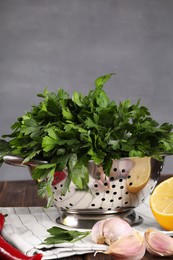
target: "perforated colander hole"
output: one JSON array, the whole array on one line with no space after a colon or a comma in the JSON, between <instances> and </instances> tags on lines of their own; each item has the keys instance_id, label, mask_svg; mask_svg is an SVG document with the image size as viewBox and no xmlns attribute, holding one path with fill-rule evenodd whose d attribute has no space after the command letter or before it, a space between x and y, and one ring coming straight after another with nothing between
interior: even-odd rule
<instances>
[{"instance_id":1,"label":"perforated colander hole","mask_svg":"<svg viewBox=\"0 0 173 260\"><path fill-rule=\"evenodd\" d=\"M59 197L59 200L62 200L62 197Z\"/></svg>"},{"instance_id":2,"label":"perforated colander hole","mask_svg":"<svg viewBox=\"0 0 173 260\"><path fill-rule=\"evenodd\" d=\"M57 190L57 188L58 187L54 186L54 189Z\"/></svg>"},{"instance_id":3,"label":"perforated colander hole","mask_svg":"<svg viewBox=\"0 0 173 260\"><path fill-rule=\"evenodd\" d=\"M124 179L119 179L119 182L122 182L123 180Z\"/></svg>"},{"instance_id":4,"label":"perforated colander hole","mask_svg":"<svg viewBox=\"0 0 173 260\"><path fill-rule=\"evenodd\" d=\"M105 201L105 198L100 199L103 201Z\"/></svg>"},{"instance_id":5,"label":"perforated colander hole","mask_svg":"<svg viewBox=\"0 0 173 260\"><path fill-rule=\"evenodd\" d=\"M68 205L72 207L74 205L72 203L68 203L70 204Z\"/></svg>"},{"instance_id":6,"label":"perforated colander hole","mask_svg":"<svg viewBox=\"0 0 173 260\"><path fill-rule=\"evenodd\" d=\"M125 193L126 195L130 193L128 192L127 190Z\"/></svg>"},{"instance_id":7,"label":"perforated colander hole","mask_svg":"<svg viewBox=\"0 0 173 260\"><path fill-rule=\"evenodd\" d=\"M129 186L132 186L133 184L133 182L131 182L130 181Z\"/></svg>"},{"instance_id":8,"label":"perforated colander hole","mask_svg":"<svg viewBox=\"0 0 173 260\"><path fill-rule=\"evenodd\" d=\"M108 183L106 182L105 181L104 186L108 186Z\"/></svg>"},{"instance_id":9,"label":"perforated colander hole","mask_svg":"<svg viewBox=\"0 0 173 260\"><path fill-rule=\"evenodd\" d=\"M110 202L114 202L113 198L112 200L111 198Z\"/></svg>"},{"instance_id":10,"label":"perforated colander hole","mask_svg":"<svg viewBox=\"0 0 173 260\"><path fill-rule=\"evenodd\" d=\"M98 192L96 192L95 195L98 196L101 194Z\"/></svg>"},{"instance_id":11,"label":"perforated colander hole","mask_svg":"<svg viewBox=\"0 0 173 260\"><path fill-rule=\"evenodd\" d=\"M119 197L118 200L121 200L122 198L123 197Z\"/></svg>"},{"instance_id":12,"label":"perforated colander hole","mask_svg":"<svg viewBox=\"0 0 173 260\"><path fill-rule=\"evenodd\" d=\"M61 184L60 186L62 189L63 185L63 184Z\"/></svg>"},{"instance_id":13,"label":"perforated colander hole","mask_svg":"<svg viewBox=\"0 0 173 260\"><path fill-rule=\"evenodd\" d=\"M98 208L101 210L104 208L100 207Z\"/></svg>"},{"instance_id":14,"label":"perforated colander hole","mask_svg":"<svg viewBox=\"0 0 173 260\"><path fill-rule=\"evenodd\" d=\"M127 171L124 169L122 169L121 172L124 173Z\"/></svg>"},{"instance_id":15,"label":"perforated colander hole","mask_svg":"<svg viewBox=\"0 0 173 260\"><path fill-rule=\"evenodd\" d=\"M115 179L112 175L109 179L110 181L114 181Z\"/></svg>"},{"instance_id":16,"label":"perforated colander hole","mask_svg":"<svg viewBox=\"0 0 173 260\"><path fill-rule=\"evenodd\" d=\"M94 185L94 188L98 188L98 184L96 182Z\"/></svg>"},{"instance_id":17,"label":"perforated colander hole","mask_svg":"<svg viewBox=\"0 0 173 260\"><path fill-rule=\"evenodd\" d=\"M125 186L120 186L120 189L123 189L124 187Z\"/></svg>"},{"instance_id":18,"label":"perforated colander hole","mask_svg":"<svg viewBox=\"0 0 173 260\"><path fill-rule=\"evenodd\" d=\"M107 189L106 194L109 194L111 192L108 190Z\"/></svg>"},{"instance_id":19,"label":"perforated colander hole","mask_svg":"<svg viewBox=\"0 0 173 260\"><path fill-rule=\"evenodd\" d=\"M117 186L114 184L113 183L112 188L115 188Z\"/></svg>"},{"instance_id":20,"label":"perforated colander hole","mask_svg":"<svg viewBox=\"0 0 173 260\"><path fill-rule=\"evenodd\" d=\"M111 211L111 208L108 208L108 211Z\"/></svg>"},{"instance_id":21,"label":"perforated colander hole","mask_svg":"<svg viewBox=\"0 0 173 260\"><path fill-rule=\"evenodd\" d=\"M113 171L116 172L117 170L117 168L113 168Z\"/></svg>"},{"instance_id":22,"label":"perforated colander hole","mask_svg":"<svg viewBox=\"0 0 173 260\"><path fill-rule=\"evenodd\" d=\"M130 179L131 177L131 175L128 175L127 178Z\"/></svg>"},{"instance_id":23,"label":"perforated colander hole","mask_svg":"<svg viewBox=\"0 0 173 260\"><path fill-rule=\"evenodd\" d=\"M113 192L113 195L117 195L117 192Z\"/></svg>"},{"instance_id":24,"label":"perforated colander hole","mask_svg":"<svg viewBox=\"0 0 173 260\"><path fill-rule=\"evenodd\" d=\"M126 201L125 204L126 205L130 202Z\"/></svg>"},{"instance_id":25,"label":"perforated colander hole","mask_svg":"<svg viewBox=\"0 0 173 260\"><path fill-rule=\"evenodd\" d=\"M91 204L92 207L95 207L95 204Z\"/></svg>"}]
</instances>

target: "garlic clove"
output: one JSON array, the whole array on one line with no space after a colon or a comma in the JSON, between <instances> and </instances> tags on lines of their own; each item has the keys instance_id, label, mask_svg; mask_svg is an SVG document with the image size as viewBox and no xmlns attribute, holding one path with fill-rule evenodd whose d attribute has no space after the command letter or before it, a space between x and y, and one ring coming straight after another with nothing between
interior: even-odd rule
<instances>
[{"instance_id":1,"label":"garlic clove","mask_svg":"<svg viewBox=\"0 0 173 260\"><path fill-rule=\"evenodd\" d=\"M114 217L107 219L98 221L93 227L91 231L93 241L99 244L103 244L105 243L109 245L121 237L124 236L128 235L133 233L133 230L131 226L124 220L119 217Z\"/></svg>"},{"instance_id":2,"label":"garlic clove","mask_svg":"<svg viewBox=\"0 0 173 260\"><path fill-rule=\"evenodd\" d=\"M145 241L147 250L150 254L158 256L168 256L173 255L173 238L172 238L165 234L157 230L155 230L151 228L150 228L145 231L144 236Z\"/></svg>"},{"instance_id":3,"label":"garlic clove","mask_svg":"<svg viewBox=\"0 0 173 260\"><path fill-rule=\"evenodd\" d=\"M111 244L118 239L123 236L129 235L133 233L133 229L132 228L128 222L124 220L119 217L114 217L110 219L103 223L103 235L105 239L105 242L109 245Z\"/></svg>"},{"instance_id":4,"label":"garlic clove","mask_svg":"<svg viewBox=\"0 0 173 260\"><path fill-rule=\"evenodd\" d=\"M141 260L143 257L145 253L146 249L144 239L138 232L132 232L134 233L120 238L111 244L108 248L104 253L114 255L116 258L116 260L124 259L129 260Z\"/></svg>"},{"instance_id":5,"label":"garlic clove","mask_svg":"<svg viewBox=\"0 0 173 260\"><path fill-rule=\"evenodd\" d=\"M106 220L101 220L97 222L96 222L92 228L91 233L92 239L95 243L99 244L103 244L105 243L105 239L103 235L103 227L104 223L108 220L104 219Z\"/></svg>"}]
</instances>

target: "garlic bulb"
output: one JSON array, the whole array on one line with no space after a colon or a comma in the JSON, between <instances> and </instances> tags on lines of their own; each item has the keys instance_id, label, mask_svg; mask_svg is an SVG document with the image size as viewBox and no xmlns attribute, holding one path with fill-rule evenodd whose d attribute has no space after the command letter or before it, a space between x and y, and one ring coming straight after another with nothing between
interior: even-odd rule
<instances>
[{"instance_id":1,"label":"garlic bulb","mask_svg":"<svg viewBox=\"0 0 173 260\"><path fill-rule=\"evenodd\" d=\"M147 251L153 255L160 256L169 256L173 255L173 238L172 238L165 234L159 231L155 230L151 228L150 228L145 231L144 235Z\"/></svg>"},{"instance_id":2,"label":"garlic bulb","mask_svg":"<svg viewBox=\"0 0 173 260\"><path fill-rule=\"evenodd\" d=\"M143 257L145 253L146 249L144 239L138 232L132 232L134 233L126 236L123 236L119 238L119 239L112 243L104 253L114 255L116 258L116 260L124 259L129 260L141 260Z\"/></svg>"},{"instance_id":3,"label":"garlic bulb","mask_svg":"<svg viewBox=\"0 0 173 260\"><path fill-rule=\"evenodd\" d=\"M114 217L112 218L98 221L93 227L91 232L92 236L92 240L97 243L101 244L105 243L109 245L118 239L123 236L129 235L133 233L133 230L131 226L124 220L119 217Z\"/></svg>"}]
</instances>

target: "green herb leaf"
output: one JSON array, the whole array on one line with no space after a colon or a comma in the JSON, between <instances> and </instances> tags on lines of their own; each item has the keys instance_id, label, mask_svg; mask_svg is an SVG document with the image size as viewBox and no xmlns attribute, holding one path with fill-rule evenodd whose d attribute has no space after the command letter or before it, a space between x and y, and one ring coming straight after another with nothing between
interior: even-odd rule
<instances>
[{"instance_id":1,"label":"green herb leaf","mask_svg":"<svg viewBox=\"0 0 173 260\"><path fill-rule=\"evenodd\" d=\"M87 184L89 180L89 176L87 167L81 163L77 163L73 169L70 173L70 175L71 179L76 186L80 189L85 189L87 188L86 184Z\"/></svg>"},{"instance_id":2,"label":"green herb leaf","mask_svg":"<svg viewBox=\"0 0 173 260\"><path fill-rule=\"evenodd\" d=\"M68 242L75 242L82 239L90 234L90 231L81 232L79 231L68 230L54 226L54 227L51 228L47 230L50 233L50 237L46 238L43 243L48 244L56 244Z\"/></svg>"},{"instance_id":3,"label":"green herb leaf","mask_svg":"<svg viewBox=\"0 0 173 260\"><path fill-rule=\"evenodd\" d=\"M6 141L2 139L0 139L0 167L3 163L3 157L6 155L11 153L11 148L10 144Z\"/></svg>"},{"instance_id":4,"label":"green herb leaf","mask_svg":"<svg viewBox=\"0 0 173 260\"><path fill-rule=\"evenodd\" d=\"M95 83L96 87L102 86L110 79L112 75L116 75L113 73L109 74L108 74L100 77L95 80Z\"/></svg>"}]
</instances>

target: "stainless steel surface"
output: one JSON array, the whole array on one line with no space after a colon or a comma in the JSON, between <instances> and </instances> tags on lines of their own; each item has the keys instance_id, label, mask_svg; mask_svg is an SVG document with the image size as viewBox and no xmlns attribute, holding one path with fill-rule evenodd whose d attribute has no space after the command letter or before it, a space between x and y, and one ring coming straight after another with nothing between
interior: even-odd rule
<instances>
[{"instance_id":1,"label":"stainless steel surface","mask_svg":"<svg viewBox=\"0 0 173 260\"><path fill-rule=\"evenodd\" d=\"M120 213L110 214L81 214L73 214L69 213L66 211L64 211L60 213L60 217L57 218L56 221L58 224L62 224L66 226L78 228L91 229L96 222L100 220L106 219L117 216L125 220L132 226L138 225L139 224L143 222L143 218L137 214L134 210L128 210L128 211Z\"/></svg>"},{"instance_id":2,"label":"stainless steel surface","mask_svg":"<svg viewBox=\"0 0 173 260\"><path fill-rule=\"evenodd\" d=\"M141 163L141 158L136 158L135 163L132 158L123 158L119 160L113 160L112 167L109 176L105 175L102 168L95 165L94 162L89 162L88 170L89 172L89 181L88 185L89 189L88 191L81 190L77 190L75 185L71 182L69 190L62 197L61 192L65 180L63 180L52 187L54 195L54 205L61 210L64 210L70 212L84 214L89 214L92 212L96 212L101 214L105 214L115 212L119 213L120 212L128 209L135 208L141 204L151 193L156 185L159 178L163 163L152 158L148 158L148 162L145 162L145 157ZM148 179L141 185L139 185L137 190L133 188L138 180L140 174L148 174ZM146 168L146 172L142 173L141 171L141 167Z\"/></svg>"},{"instance_id":3,"label":"stainless steel surface","mask_svg":"<svg viewBox=\"0 0 173 260\"><path fill-rule=\"evenodd\" d=\"M43 164L48 163L47 161L37 160L32 160L28 162L24 162L24 159L20 157L17 156L7 155L3 157L4 162L7 164L14 166L23 167L23 166L34 167L38 166L39 164Z\"/></svg>"}]
</instances>

